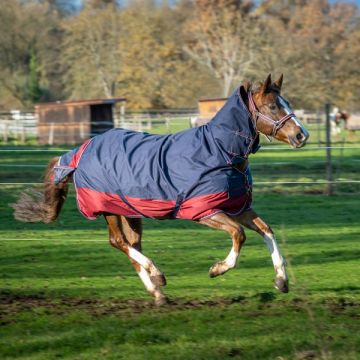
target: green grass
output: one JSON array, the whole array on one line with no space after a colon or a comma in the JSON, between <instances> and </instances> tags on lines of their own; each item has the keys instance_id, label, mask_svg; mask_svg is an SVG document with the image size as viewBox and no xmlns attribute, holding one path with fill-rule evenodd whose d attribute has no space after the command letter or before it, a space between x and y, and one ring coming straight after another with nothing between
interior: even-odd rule
<instances>
[{"instance_id":1,"label":"green grass","mask_svg":"<svg viewBox=\"0 0 360 360\"><path fill-rule=\"evenodd\" d=\"M225 234L186 221L145 221L144 252L153 259L167 275L168 283L165 291L176 303L161 309L155 309L125 255L108 246L104 220L89 222L78 215L71 195L59 221L51 225L14 223L6 204L12 200L9 191L1 191L0 266L1 288L0 358L45 359L61 357L69 359L169 359L219 359L235 357L243 359L292 359L306 351L320 358L341 359L358 359L360 354L358 344L360 284L358 273L360 252L359 239L360 228L357 215L358 199L351 197L330 197L307 195L264 195L255 199L255 208L273 227L291 265L291 292L285 296L272 289L273 272L270 259L260 237L249 232L238 268L217 279L208 279L207 270L212 263L225 256L230 247L230 241Z\"/></svg>"},{"instance_id":2,"label":"green grass","mask_svg":"<svg viewBox=\"0 0 360 360\"><path fill-rule=\"evenodd\" d=\"M327 185L318 182L326 179L326 150L306 149L293 150L286 146L282 146L277 143L271 144L264 143L263 149L251 157L251 163L256 191L296 192L317 193L325 191ZM49 159L53 156L61 155L62 151L46 152L2 152L1 149L9 149L9 147L0 147L0 183L23 182L37 182L41 180L41 175ZM360 163L360 145L356 149L356 145L346 144L344 148L332 149L332 156L334 181L349 180L360 181L360 172L358 171ZM340 193L360 193L360 183L351 184L338 184L333 187ZM311 182L311 184L289 185L277 185L272 182L295 181ZM16 147L16 149L35 149L26 145L25 147ZM60 148L54 148L64 150L72 148L68 145ZM50 148L37 146L38 150ZM269 185L258 183L271 181ZM31 168L32 164L37 166ZM278 150L268 150L274 148Z\"/></svg>"},{"instance_id":3,"label":"green grass","mask_svg":"<svg viewBox=\"0 0 360 360\"><path fill-rule=\"evenodd\" d=\"M187 117L172 118L170 122L168 127L164 124L160 122L159 123L155 123L150 131L152 133L159 134L174 133L188 129L190 125L190 116L185 116Z\"/></svg>"},{"instance_id":4,"label":"green grass","mask_svg":"<svg viewBox=\"0 0 360 360\"><path fill-rule=\"evenodd\" d=\"M53 225L15 223L9 206L23 186L0 186L0 359L231 359L360 359L359 330L360 295L359 260L360 256L359 185L337 189L337 195L330 197L312 193L314 186L301 187L277 186L274 191L268 186L256 185L256 182L301 178L314 180L324 176L324 167L311 161L324 161L324 151L286 151L261 151L252 158L254 181L254 208L273 228L289 264L290 276L290 294L282 294L273 289L273 271L270 257L262 240L257 234L247 231L247 239L237 268L218 278L210 279L206 271L216 261L225 257L232 244L226 234L187 221L144 221L143 252L153 259L167 277L168 284L164 290L174 303L159 309L155 307L125 255L109 246L104 219L89 222L78 213L72 189L59 220ZM343 154L333 152L344 177L359 179L357 164L359 149L346 149ZM44 164L52 153L0 153L0 164ZM0 182L23 181L38 181L42 169L10 168L1 168ZM269 162L289 162L289 165L269 165ZM322 192L323 186L314 185Z\"/></svg>"}]
</instances>

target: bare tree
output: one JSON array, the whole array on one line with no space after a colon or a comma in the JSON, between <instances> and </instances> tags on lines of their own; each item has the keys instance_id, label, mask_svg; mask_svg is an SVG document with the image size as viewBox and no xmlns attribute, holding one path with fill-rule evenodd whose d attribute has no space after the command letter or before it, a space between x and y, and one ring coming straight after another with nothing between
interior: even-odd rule
<instances>
[{"instance_id":1,"label":"bare tree","mask_svg":"<svg viewBox=\"0 0 360 360\"><path fill-rule=\"evenodd\" d=\"M184 46L184 51L191 57L199 63L206 66L222 83L222 96L228 96L234 81L243 79L253 61L252 40L252 34L251 29L255 25L250 22L255 20L249 15L253 6L251 2L224 0L215 1L211 0L196 0L194 3L194 9L193 16L185 25L185 31L188 35L187 42Z\"/></svg>"},{"instance_id":2,"label":"bare tree","mask_svg":"<svg viewBox=\"0 0 360 360\"><path fill-rule=\"evenodd\" d=\"M194 60L188 58L182 51L183 40L181 34L182 14L179 13L180 9L174 9L166 4L159 6L148 1L133 1L130 6L122 10L120 16L123 29L121 41L122 67L118 77L120 92L127 97L129 106L139 108L160 108L196 106L196 101L199 97L204 95L204 88L209 95L217 83L209 75L207 70L202 69Z\"/></svg>"},{"instance_id":3,"label":"bare tree","mask_svg":"<svg viewBox=\"0 0 360 360\"><path fill-rule=\"evenodd\" d=\"M118 12L114 4L110 3L96 8L89 4L83 10L79 15L64 22L65 36L63 44L63 65L66 69L66 76L67 90L71 97L96 96L112 97L116 93L117 75L121 66L121 55L119 49L120 23L118 17Z\"/></svg>"}]
</instances>

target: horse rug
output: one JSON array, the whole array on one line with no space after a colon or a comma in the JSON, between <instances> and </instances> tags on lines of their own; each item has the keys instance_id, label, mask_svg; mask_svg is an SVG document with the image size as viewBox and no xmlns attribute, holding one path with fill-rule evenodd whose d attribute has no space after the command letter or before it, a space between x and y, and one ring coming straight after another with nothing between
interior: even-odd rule
<instances>
[{"instance_id":1,"label":"horse rug","mask_svg":"<svg viewBox=\"0 0 360 360\"><path fill-rule=\"evenodd\" d=\"M61 156L57 165L54 169L55 175L54 180L56 184L72 173L75 186L78 208L85 217L93 219L104 213L109 213L132 217L145 217L161 219L174 218L197 220L222 212L235 216L250 208L252 199L251 193L252 181L249 167L242 171L238 169L248 156L259 148L258 134L243 99L246 95L245 89L241 86L228 100L226 104L208 124L171 135L158 135L121 129L112 129L87 141L79 147Z\"/></svg>"}]
</instances>

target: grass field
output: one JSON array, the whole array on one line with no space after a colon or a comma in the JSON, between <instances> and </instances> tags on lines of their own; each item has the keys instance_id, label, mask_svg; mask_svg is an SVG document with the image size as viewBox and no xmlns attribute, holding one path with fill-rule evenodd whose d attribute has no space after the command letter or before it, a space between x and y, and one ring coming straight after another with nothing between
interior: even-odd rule
<instances>
[{"instance_id":1,"label":"grass field","mask_svg":"<svg viewBox=\"0 0 360 360\"><path fill-rule=\"evenodd\" d=\"M1 185L0 190L0 359L231 359L360 359L360 261L359 184L337 185L335 197L321 195L323 184L286 186L255 185L262 181L306 180L315 182L324 178L324 151L305 150L289 152L263 151L253 157L254 193L254 208L273 228L288 262L291 289L289 294L278 293L272 286L273 271L270 257L260 237L248 231L246 244L241 255L238 267L221 277L210 280L206 271L216 261L225 257L231 244L226 234L186 221L145 221L144 252L156 262L167 277L168 283L165 291L174 302L162 308L155 308L126 257L108 245L106 229L103 218L93 222L83 219L77 211L72 191L58 222L50 225L16 223L8 206L22 187ZM37 182L43 166L52 153L0 153L0 164L36 164L40 167L1 167L0 182ZM358 168L360 148L334 151L335 178L360 180Z\"/></svg>"}]
</instances>

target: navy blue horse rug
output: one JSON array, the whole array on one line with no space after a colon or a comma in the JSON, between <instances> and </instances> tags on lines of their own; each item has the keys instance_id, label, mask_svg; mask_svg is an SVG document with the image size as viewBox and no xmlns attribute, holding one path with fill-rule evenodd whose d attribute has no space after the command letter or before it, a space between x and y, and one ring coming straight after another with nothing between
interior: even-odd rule
<instances>
[{"instance_id":1,"label":"navy blue horse rug","mask_svg":"<svg viewBox=\"0 0 360 360\"><path fill-rule=\"evenodd\" d=\"M85 217L93 219L105 212L131 217L170 218L178 218L196 220L222 212L236 216L251 207L251 187L252 183L250 169L240 170L238 165L246 161L248 155L258 149L258 136L251 117L243 100L246 95L245 89L241 86L229 99L225 105L208 124L171 135L157 135L120 129L113 129L91 139L78 148L62 155L55 169L55 183L59 182L66 176L72 173L76 191L78 208Z\"/></svg>"}]
</instances>

